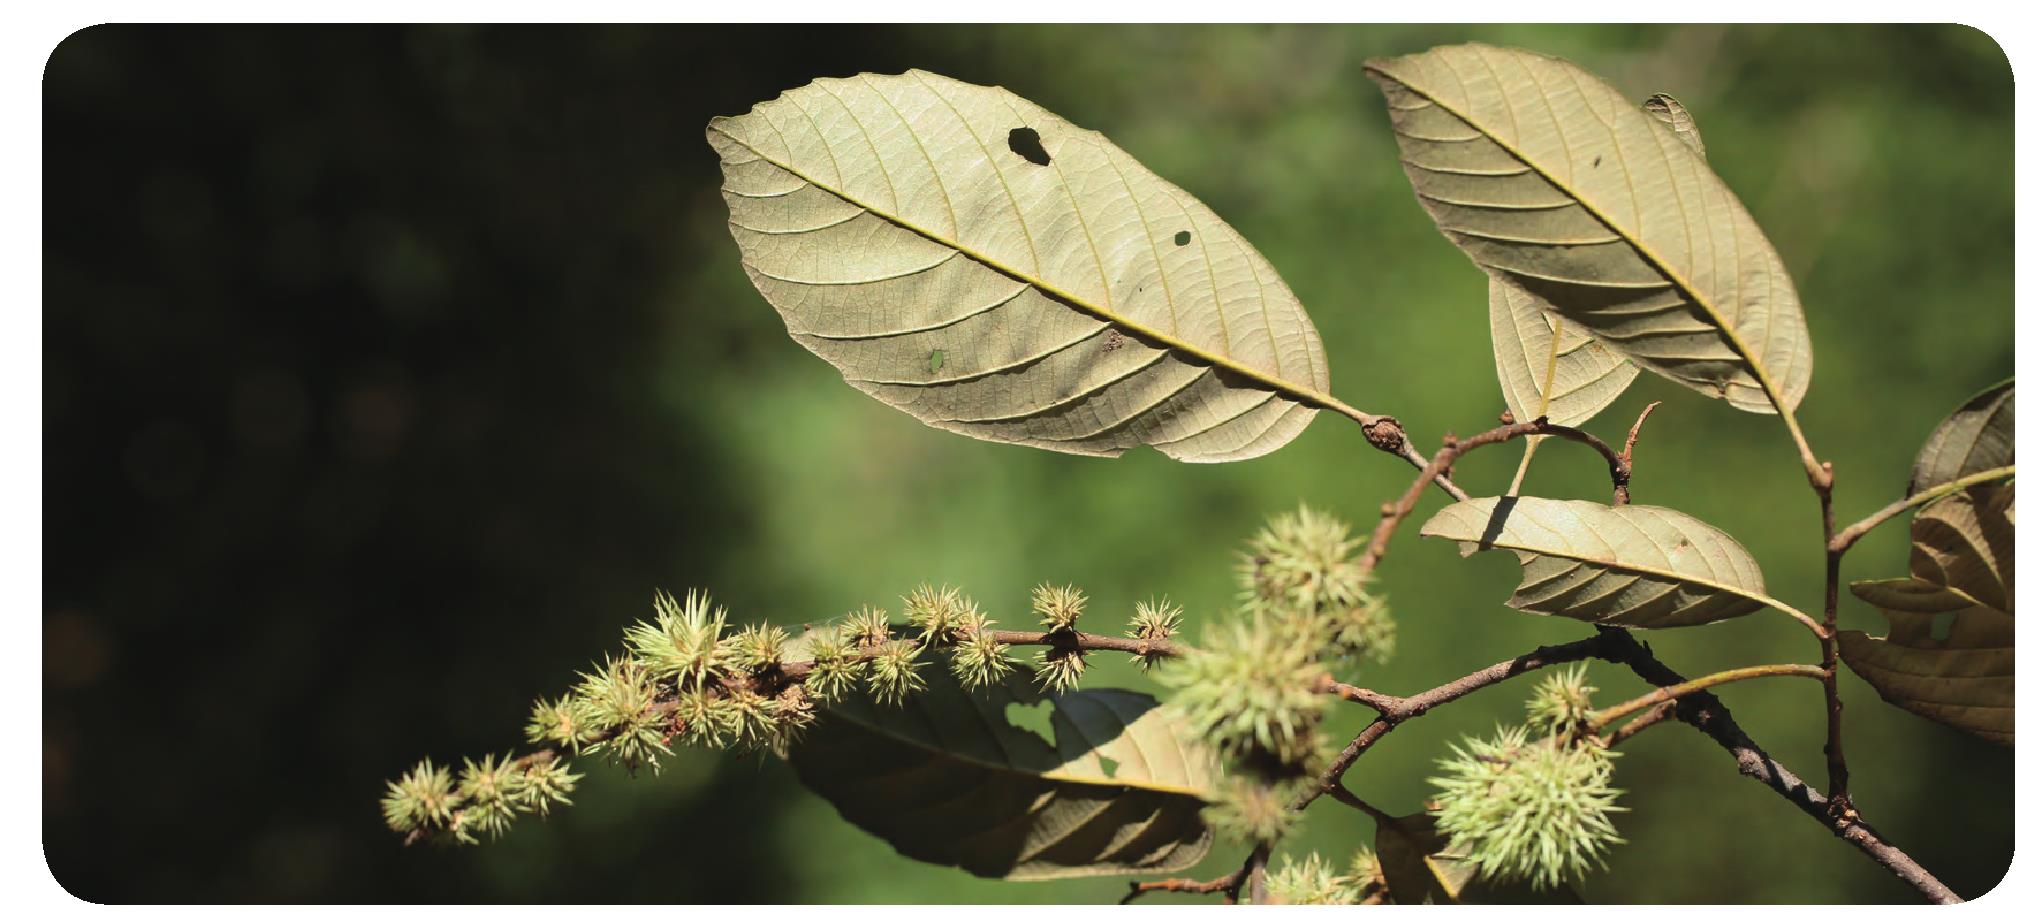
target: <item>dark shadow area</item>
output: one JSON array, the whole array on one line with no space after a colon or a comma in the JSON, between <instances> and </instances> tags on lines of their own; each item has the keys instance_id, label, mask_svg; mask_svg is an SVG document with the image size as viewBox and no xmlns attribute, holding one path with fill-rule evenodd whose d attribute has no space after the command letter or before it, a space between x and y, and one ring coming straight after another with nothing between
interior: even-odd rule
<instances>
[{"instance_id":1,"label":"dark shadow area","mask_svg":"<svg viewBox=\"0 0 2024 924\"><path fill-rule=\"evenodd\" d=\"M525 703L566 683L660 587L704 581L741 531L741 492L677 404L658 401L668 330L699 326L669 313L663 286L687 268L680 242L691 198L714 195L715 157L700 136L706 119L825 72L841 31L777 33L761 63L737 30L166 28L99 27L74 35L55 51L46 71L46 529L44 836L51 870L74 894L96 901L479 901L506 895L479 874L480 854L402 850L374 815L382 780L427 753L441 760L515 745ZM769 800L755 775L739 769L647 829L643 854L600 865L575 847L569 873L527 899L741 901L779 898L781 869L764 858ZM679 856L685 829L713 831L710 867L659 862L644 876L643 855Z\"/></svg>"}]
</instances>

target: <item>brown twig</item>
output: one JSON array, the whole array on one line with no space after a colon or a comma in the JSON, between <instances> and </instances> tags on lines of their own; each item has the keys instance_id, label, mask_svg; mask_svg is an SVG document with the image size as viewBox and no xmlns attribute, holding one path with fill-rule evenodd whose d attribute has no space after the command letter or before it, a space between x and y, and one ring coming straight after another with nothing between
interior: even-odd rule
<instances>
[{"instance_id":1,"label":"brown twig","mask_svg":"<svg viewBox=\"0 0 2024 924\"><path fill-rule=\"evenodd\" d=\"M1043 632L1039 631L989 630L990 637L1002 644L1016 646L1045 646L1090 651L1117 651L1142 656L1171 657L1181 656L1186 650L1185 646L1169 639L1144 639L1107 636L1076 631ZM779 669L782 679L789 684L806 679L813 667L813 661L783 663Z\"/></svg>"},{"instance_id":2,"label":"brown twig","mask_svg":"<svg viewBox=\"0 0 2024 924\"><path fill-rule=\"evenodd\" d=\"M1238 870L1211 880L1199 880L1176 878L1146 882L1136 881L1128 882L1128 891L1118 904L1128 904L1151 892L1170 892L1194 894L1224 894L1224 904L1236 904L1246 885L1254 879L1261 884L1252 886L1254 904L1263 904L1256 897L1262 891L1263 869L1271 847L1259 843L1248 855Z\"/></svg>"},{"instance_id":3,"label":"brown twig","mask_svg":"<svg viewBox=\"0 0 2024 924\"><path fill-rule=\"evenodd\" d=\"M1616 463L1612 471L1614 487L1614 502L1618 507L1630 503L1629 482L1632 474L1633 454L1642 427L1651 413L1661 402L1654 401L1648 404L1641 412L1628 431L1621 451L1617 454Z\"/></svg>"},{"instance_id":4,"label":"brown twig","mask_svg":"<svg viewBox=\"0 0 2024 924\"><path fill-rule=\"evenodd\" d=\"M1677 705L1677 700L1666 700L1653 707L1624 725L1600 739L1604 749L1613 749L1632 737L1645 730L1673 718Z\"/></svg>"},{"instance_id":5,"label":"brown twig","mask_svg":"<svg viewBox=\"0 0 2024 924\"><path fill-rule=\"evenodd\" d=\"M1834 471L1832 462L1813 463L1808 457L1809 480L1814 487L1819 500L1825 556L1825 590L1820 630L1821 667L1825 673L1822 684L1825 709L1826 741L1823 750L1827 760L1829 795L1836 815L1854 819L1856 815L1849 794L1849 775L1841 728L1843 707L1838 692L1839 639L1837 629L1841 561L1845 551L1836 548L1836 520L1833 502Z\"/></svg>"},{"instance_id":6,"label":"brown twig","mask_svg":"<svg viewBox=\"0 0 2024 924\"><path fill-rule=\"evenodd\" d=\"M1258 843L1247 859L1248 872L1246 876L1250 902L1255 906L1269 905L1271 901L1267 883L1267 864L1272 848L1271 843Z\"/></svg>"},{"instance_id":7,"label":"brown twig","mask_svg":"<svg viewBox=\"0 0 2024 924\"><path fill-rule=\"evenodd\" d=\"M1361 431L1367 442L1375 448L1406 460L1422 473L1426 472L1430 464L1415 448L1396 418L1381 415L1364 420L1359 420ZM1443 474L1435 473L1432 478L1444 491L1457 500L1466 500L1468 495Z\"/></svg>"},{"instance_id":8,"label":"brown twig","mask_svg":"<svg viewBox=\"0 0 2024 924\"><path fill-rule=\"evenodd\" d=\"M2015 477L2015 465L1999 467L1939 485L1895 501L1873 514L1835 534L1830 543L1830 550L1844 553L1866 534L1899 514L1950 494L1983 483Z\"/></svg>"},{"instance_id":9,"label":"brown twig","mask_svg":"<svg viewBox=\"0 0 2024 924\"><path fill-rule=\"evenodd\" d=\"M1827 671L1815 665L1801 664L1768 664L1722 671L1676 684L1663 685L1642 695L1597 712L1591 720L1593 729L1604 728L1642 710L1723 684L1744 680L1780 676L1801 676L1825 681Z\"/></svg>"},{"instance_id":10,"label":"brown twig","mask_svg":"<svg viewBox=\"0 0 2024 924\"><path fill-rule=\"evenodd\" d=\"M1437 707L1518 675L1547 666L1598 657L1604 649L1603 637L1599 635L1570 643L1542 647L1519 657L1487 666L1457 679L1406 698L1389 697L1341 684L1334 684L1335 693L1379 711L1379 716L1367 725L1350 744L1341 751L1320 779L1293 804L1296 809L1304 809L1321 795L1336 787L1348 768L1378 740L1407 721ZM1357 695L1347 695L1342 687L1357 691Z\"/></svg>"},{"instance_id":11,"label":"brown twig","mask_svg":"<svg viewBox=\"0 0 2024 924\"><path fill-rule=\"evenodd\" d=\"M1339 783L1330 786L1327 792L1334 799L1370 817L1381 824L1390 823L1396 821L1391 816L1357 796Z\"/></svg>"},{"instance_id":12,"label":"brown twig","mask_svg":"<svg viewBox=\"0 0 2024 924\"><path fill-rule=\"evenodd\" d=\"M1445 439L1443 446L1397 500L1381 506L1381 515L1359 564L1366 571L1373 569L1382 561L1390 542L1404 518L1410 514L1427 488L1435 479L1451 472L1458 458L1476 449L1529 435L1551 435L1587 445L1596 450L1608 465L1612 482L1626 497L1629 474L1615 450L1595 436L1579 429L1549 423L1544 416L1531 421L1505 424L1459 441L1451 435Z\"/></svg>"}]
</instances>

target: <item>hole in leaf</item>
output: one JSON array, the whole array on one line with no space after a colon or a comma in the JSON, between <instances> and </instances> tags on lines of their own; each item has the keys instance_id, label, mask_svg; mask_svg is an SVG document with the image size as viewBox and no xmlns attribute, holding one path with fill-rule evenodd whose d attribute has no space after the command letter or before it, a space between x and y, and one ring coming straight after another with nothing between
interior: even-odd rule
<instances>
[{"instance_id":1,"label":"hole in leaf","mask_svg":"<svg viewBox=\"0 0 2024 924\"><path fill-rule=\"evenodd\" d=\"M1933 617L1929 624L1929 633L1932 640L1944 643L1950 636L1955 621L1958 615L1958 610L1939 614Z\"/></svg>"},{"instance_id":2,"label":"hole in leaf","mask_svg":"<svg viewBox=\"0 0 2024 924\"><path fill-rule=\"evenodd\" d=\"M1050 748L1055 746L1054 731L1051 717L1054 706L1051 700L1044 700L1036 704L1013 702L1006 704L1005 719L1015 727L1036 734L1046 742Z\"/></svg>"},{"instance_id":3,"label":"hole in leaf","mask_svg":"<svg viewBox=\"0 0 2024 924\"><path fill-rule=\"evenodd\" d=\"M1599 167L1602 161L1601 155L1597 155L1594 159L1592 163L1592 167Z\"/></svg>"},{"instance_id":4,"label":"hole in leaf","mask_svg":"<svg viewBox=\"0 0 2024 924\"><path fill-rule=\"evenodd\" d=\"M933 351L929 354L927 362L928 370L931 374L939 372L945 364L946 360L946 356L943 350L938 349Z\"/></svg>"},{"instance_id":5,"label":"hole in leaf","mask_svg":"<svg viewBox=\"0 0 2024 924\"><path fill-rule=\"evenodd\" d=\"M1190 243L1192 236L1190 231L1186 230L1182 230L1175 234L1173 241L1176 246L1184 246Z\"/></svg>"},{"instance_id":6,"label":"hole in leaf","mask_svg":"<svg viewBox=\"0 0 2024 924\"><path fill-rule=\"evenodd\" d=\"M1099 754L1098 758L1101 769L1104 776L1115 778L1117 769L1119 765L1117 761Z\"/></svg>"},{"instance_id":7,"label":"hole in leaf","mask_svg":"<svg viewBox=\"0 0 2024 924\"><path fill-rule=\"evenodd\" d=\"M1029 127L1012 128L1008 135L1008 146L1012 152L1039 166L1046 166L1051 163L1052 158L1042 144L1038 131Z\"/></svg>"}]
</instances>

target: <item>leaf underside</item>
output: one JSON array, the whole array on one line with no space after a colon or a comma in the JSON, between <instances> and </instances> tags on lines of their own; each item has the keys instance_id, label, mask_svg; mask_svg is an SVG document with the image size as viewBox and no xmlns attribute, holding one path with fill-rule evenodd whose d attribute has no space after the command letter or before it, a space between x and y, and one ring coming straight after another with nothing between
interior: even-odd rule
<instances>
[{"instance_id":1,"label":"leaf underside","mask_svg":"<svg viewBox=\"0 0 2024 924\"><path fill-rule=\"evenodd\" d=\"M1685 107L1668 94L1660 93L1649 97L1644 105L1644 109L1668 128L1698 156L1705 160L1707 156L1704 142L1695 121Z\"/></svg>"},{"instance_id":2,"label":"leaf underside","mask_svg":"<svg viewBox=\"0 0 2024 924\"><path fill-rule=\"evenodd\" d=\"M1992 387L1974 396L1943 420L1923 445L1915 461L1908 494L1913 494L1988 470L2014 464L2014 379Z\"/></svg>"},{"instance_id":3,"label":"leaf underside","mask_svg":"<svg viewBox=\"0 0 2024 924\"><path fill-rule=\"evenodd\" d=\"M1744 615L1768 604L1761 571L1746 549L1723 531L1676 511L1656 506L1609 506L1586 501L1523 497L1481 497L1455 503L1434 514L1422 528L1422 535L1456 540L1466 557L1483 545L1516 553L1523 568L1520 584L1506 605L1525 612L1569 617L1601 625L1653 628L1698 625Z\"/></svg>"},{"instance_id":4,"label":"leaf underside","mask_svg":"<svg viewBox=\"0 0 2024 924\"><path fill-rule=\"evenodd\" d=\"M1912 549L1910 567L1912 577L1956 589L1984 606L2013 613L2014 539L2014 483L1980 485L1948 496L1928 506L1915 517L1911 526Z\"/></svg>"},{"instance_id":5,"label":"leaf underside","mask_svg":"<svg viewBox=\"0 0 2024 924\"><path fill-rule=\"evenodd\" d=\"M1797 295L1779 257L1735 196L1679 134L1597 78L1560 59L1511 49L1468 44L1366 63L1366 71L1385 93L1405 171L1424 206L1444 234L1492 277L1525 289L1559 314L1594 332L1643 368L1747 411L1769 413L1799 405L1812 372L1811 347Z\"/></svg>"},{"instance_id":6,"label":"leaf underside","mask_svg":"<svg viewBox=\"0 0 2024 924\"><path fill-rule=\"evenodd\" d=\"M1580 904L1582 899L1572 886L1564 883L1537 893L1518 883L1494 883L1482 875L1466 849L1451 847L1447 838L1437 831L1434 818L1425 812L1399 818L1389 818L1378 822L1374 847L1391 902L1402 905L1445 904Z\"/></svg>"},{"instance_id":7,"label":"leaf underside","mask_svg":"<svg viewBox=\"0 0 2024 924\"><path fill-rule=\"evenodd\" d=\"M1211 462L1253 458L1284 445L1304 429L1330 386L1321 342L1305 310L1261 255L1201 202L1150 172L1110 142L998 87L975 86L917 70L901 75L822 79L709 126L708 137L721 156L732 229L754 286L778 310L795 340L839 369L852 386L933 426L973 437L1087 455L1111 456L1144 444L1182 461Z\"/></svg>"},{"instance_id":8,"label":"leaf underside","mask_svg":"<svg viewBox=\"0 0 2024 924\"><path fill-rule=\"evenodd\" d=\"M1852 592L1881 609L1890 627L1881 639L1856 630L1837 633L1842 659L1887 701L1916 714L2001 744L2014 744L2014 484L1990 484L1951 494L1923 510L1913 522L1912 578L1852 583Z\"/></svg>"},{"instance_id":9,"label":"leaf underside","mask_svg":"<svg viewBox=\"0 0 2024 924\"><path fill-rule=\"evenodd\" d=\"M860 695L829 709L790 756L803 783L834 805L845 818L915 860L959 867L977 876L1022 880L1176 871L1198 863L1211 847L1211 835L1199 816L1215 773L1212 759L1182 736L1178 723L1149 696L1111 688L1044 694L1023 667L1001 684L966 694L939 664L925 669L929 687L897 707L875 705ZM1007 707L1051 703L1052 742L1009 721Z\"/></svg>"},{"instance_id":10,"label":"leaf underside","mask_svg":"<svg viewBox=\"0 0 2024 924\"><path fill-rule=\"evenodd\" d=\"M1555 423L1576 427L1604 409L1634 381L1638 370L1620 352L1584 329L1550 313L1530 292L1494 278L1489 281L1489 307L1493 352L1506 405L1518 421L1547 416Z\"/></svg>"}]
</instances>

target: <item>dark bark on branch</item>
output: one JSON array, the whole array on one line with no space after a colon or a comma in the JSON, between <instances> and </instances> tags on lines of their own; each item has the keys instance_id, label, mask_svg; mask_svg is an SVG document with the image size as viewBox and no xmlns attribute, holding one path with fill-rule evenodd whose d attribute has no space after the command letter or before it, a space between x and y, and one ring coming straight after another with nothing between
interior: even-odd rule
<instances>
[{"instance_id":1,"label":"dark bark on branch","mask_svg":"<svg viewBox=\"0 0 2024 924\"><path fill-rule=\"evenodd\" d=\"M1712 693L1700 692L1678 699L1674 718L1699 730L1732 754L1740 774L1762 783L1920 892L1927 900L1936 903L1957 903L1963 900L1918 863L1881 836L1851 808L1838 811L1832 802L1768 755L1737 723L1725 705ZM1632 639L1623 629L1604 629L1601 637L1610 639L1609 660L1626 665L1648 683L1666 687L1686 680L1657 659L1648 648Z\"/></svg>"}]
</instances>

